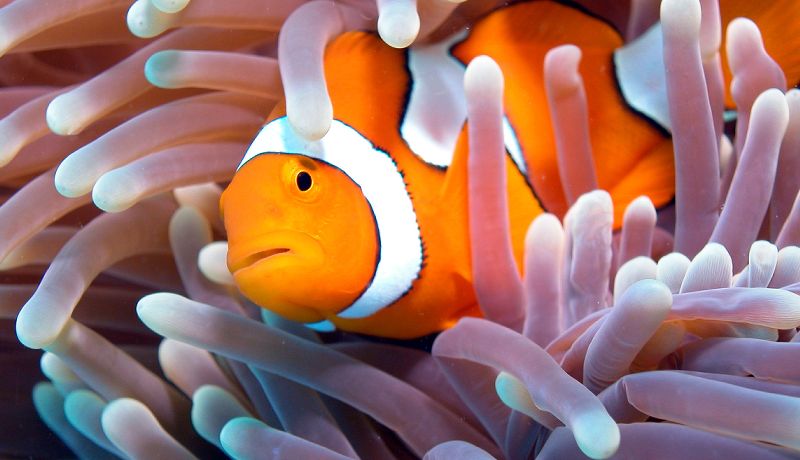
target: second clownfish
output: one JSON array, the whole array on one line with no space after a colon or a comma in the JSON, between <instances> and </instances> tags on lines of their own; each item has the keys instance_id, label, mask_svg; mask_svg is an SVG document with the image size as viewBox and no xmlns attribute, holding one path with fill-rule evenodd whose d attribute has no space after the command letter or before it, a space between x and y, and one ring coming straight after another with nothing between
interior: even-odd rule
<instances>
[{"instance_id":1,"label":"second clownfish","mask_svg":"<svg viewBox=\"0 0 800 460\"><path fill-rule=\"evenodd\" d=\"M374 33L350 32L330 43L325 54L325 70L335 118L328 134L319 141L307 142L292 131L282 107L277 109L248 150L221 203L229 244L228 265L241 292L260 306L320 330L340 329L387 337L410 338L445 329L463 316L481 316L472 286L467 207L467 141L462 81L465 65L478 55L488 55L497 62L505 74L504 119L511 235L517 263L521 266L524 236L530 221L544 211L563 215L567 206L560 181L542 73L544 54L555 46L570 43L582 49L580 69L586 85L594 162L599 186L611 193L618 216L629 202L644 193L659 207L671 201L674 193L673 152L668 133L628 107L617 89L612 55L624 42L611 26L578 10L551 1L527 1L496 10L464 32L438 44L404 50L389 48Z\"/></svg>"}]
</instances>

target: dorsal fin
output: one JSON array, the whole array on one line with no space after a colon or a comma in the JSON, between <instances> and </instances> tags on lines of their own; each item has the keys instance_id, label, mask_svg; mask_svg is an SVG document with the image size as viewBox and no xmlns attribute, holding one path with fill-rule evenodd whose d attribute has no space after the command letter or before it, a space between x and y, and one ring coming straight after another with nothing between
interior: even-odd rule
<instances>
[{"instance_id":1,"label":"dorsal fin","mask_svg":"<svg viewBox=\"0 0 800 460\"><path fill-rule=\"evenodd\" d=\"M378 147L393 154L397 151L396 146L401 141L398 135L397 125L405 106L409 79L406 69L406 51L388 47L375 33L355 31L343 34L329 44L325 53L325 70L328 88L332 101L334 118L341 120L361 133Z\"/></svg>"}]
</instances>

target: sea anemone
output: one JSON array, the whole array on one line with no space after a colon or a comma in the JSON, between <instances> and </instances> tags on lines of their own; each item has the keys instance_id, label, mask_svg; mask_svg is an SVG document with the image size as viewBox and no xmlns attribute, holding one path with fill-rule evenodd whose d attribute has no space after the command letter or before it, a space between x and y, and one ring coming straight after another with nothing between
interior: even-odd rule
<instances>
[{"instance_id":1,"label":"sea anemone","mask_svg":"<svg viewBox=\"0 0 800 460\"><path fill-rule=\"evenodd\" d=\"M297 132L311 139L323 137L333 117L322 65L326 42L350 29L376 30L387 44L397 47L441 38L504 3L495 1L328 0L300 1L126 0L0 1L0 113L2 204L0 208L0 300L5 436L0 452L8 456L63 457L69 448L77 457L168 458L395 458L787 458L799 455L800 372L795 365L800 317L800 96L765 50L756 24L741 18L728 24L725 54L732 70L736 121L725 124L717 1L663 0L622 2L582 1L583 7L615 24L629 41L643 34L660 17L668 118L675 149L675 203L658 211L646 196L630 202L617 232L610 194L596 189L587 139L586 94L577 67L580 49L567 45L551 50L543 64L568 211L563 217L545 213L534 220L527 233L523 270L515 265L507 222L502 121L503 73L488 56L473 60L465 76L469 133L469 205L475 287L484 318L465 318L435 337L401 343L342 333L318 333L253 306L236 291L225 263L225 231L218 213L221 186L231 178L246 147L276 103L284 98L288 117ZM66 446L57 446L36 421L26 396L30 391L37 415Z\"/></svg>"}]
</instances>

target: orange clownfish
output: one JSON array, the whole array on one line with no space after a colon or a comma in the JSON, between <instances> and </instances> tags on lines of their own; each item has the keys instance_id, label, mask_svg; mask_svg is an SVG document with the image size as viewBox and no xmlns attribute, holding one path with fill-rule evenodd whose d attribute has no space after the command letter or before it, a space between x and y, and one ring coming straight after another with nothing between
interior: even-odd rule
<instances>
[{"instance_id":1,"label":"orange clownfish","mask_svg":"<svg viewBox=\"0 0 800 460\"><path fill-rule=\"evenodd\" d=\"M542 61L547 50L567 42L582 48L581 73L585 79L590 121L590 134L599 187L609 190L619 212L635 197L646 193L658 207L670 201L674 192L672 148L668 133L629 108L618 91L612 62L614 51L624 45L618 33L606 23L567 6L548 1L528 1L495 10L469 29L439 43L403 50L388 47L374 33L350 32L334 40L325 51L325 71L335 117L329 132L320 141L306 141L293 132L282 106L275 110L246 153L221 202L229 242L228 265L241 292L258 305L319 330L339 329L393 338L412 338L447 328L463 315L480 316L472 285L467 208L467 144L462 79L466 63L482 53L497 61L505 76L505 142L507 149L508 193L513 246L520 268L525 231L534 217L546 210L562 216L568 206L561 187L542 74Z\"/></svg>"}]
</instances>

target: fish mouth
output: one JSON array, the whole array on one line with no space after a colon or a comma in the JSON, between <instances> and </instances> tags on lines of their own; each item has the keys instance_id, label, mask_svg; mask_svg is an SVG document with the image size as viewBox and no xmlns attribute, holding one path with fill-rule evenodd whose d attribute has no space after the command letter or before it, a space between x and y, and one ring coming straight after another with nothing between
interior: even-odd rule
<instances>
[{"instance_id":1,"label":"fish mouth","mask_svg":"<svg viewBox=\"0 0 800 460\"><path fill-rule=\"evenodd\" d=\"M291 252L289 248L274 248L270 249L254 252L231 263L229 269L231 273L235 273L240 270L250 267L262 261L274 256Z\"/></svg>"},{"instance_id":2,"label":"fish mouth","mask_svg":"<svg viewBox=\"0 0 800 460\"><path fill-rule=\"evenodd\" d=\"M289 230L280 230L258 235L229 239L228 262L229 271L234 274L263 262L268 265L273 265L269 261L290 257L295 260L295 265L309 268L321 265L324 260L324 251L319 241L307 233Z\"/></svg>"}]
</instances>

